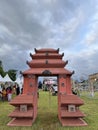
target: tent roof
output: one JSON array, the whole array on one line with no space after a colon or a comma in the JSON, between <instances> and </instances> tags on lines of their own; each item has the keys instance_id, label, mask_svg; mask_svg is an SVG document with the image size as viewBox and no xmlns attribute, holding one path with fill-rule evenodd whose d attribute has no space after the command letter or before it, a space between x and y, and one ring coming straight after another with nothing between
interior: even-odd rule
<instances>
[{"instance_id":1,"label":"tent roof","mask_svg":"<svg viewBox=\"0 0 98 130\"><path fill-rule=\"evenodd\" d=\"M0 81L3 82L12 82L12 81L8 75L8 73L3 79L3 76L2 78L0 74Z\"/></svg>"}]
</instances>

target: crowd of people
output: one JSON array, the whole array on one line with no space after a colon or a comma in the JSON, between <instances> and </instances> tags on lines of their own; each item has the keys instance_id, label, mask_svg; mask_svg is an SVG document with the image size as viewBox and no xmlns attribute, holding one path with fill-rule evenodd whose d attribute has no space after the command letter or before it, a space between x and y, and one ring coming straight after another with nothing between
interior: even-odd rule
<instances>
[{"instance_id":1,"label":"crowd of people","mask_svg":"<svg viewBox=\"0 0 98 130\"><path fill-rule=\"evenodd\" d=\"M16 84L18 83L14 84L14 86L9 86L7 87L3 86L1 91L0 92L0 100L3 101L11 101L12 97L13 94L18 95L23 92L20 91L20 88L18 84Z\"/></svg>"}]
</instances>

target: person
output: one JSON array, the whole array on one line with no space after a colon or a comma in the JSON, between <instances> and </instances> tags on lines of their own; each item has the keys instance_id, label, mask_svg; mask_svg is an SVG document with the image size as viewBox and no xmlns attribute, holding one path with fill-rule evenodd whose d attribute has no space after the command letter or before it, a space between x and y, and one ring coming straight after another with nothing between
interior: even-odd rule
<instances>
[{"instance_id":1,"label":"person","mask_svg":"<svg viewBox=\"0 0 98 130\"><path fill-rule=\"evenodd\" d=\"M72 89L72 93L78 96L80 96L79 88L77 87L76 87Z\"/></svg>"},{"instance_id":2,"label":"person","mask_svg":"<svg viewBox=\"0 0 98 130\"><path fill-rule=\"evenodd\" d=\"M41 81L39 81L38 86L39 89L42 89L42 85Z\"/></svg>"},{"instance_id":3,"label":"person","mask_svg":"<svg viewBox=\"0 0 98 130\"><path fill-rule=\"evenodd\" d=\"M72 89L72 93L75 95L77 95L77 93L73 87Z\"/></svg>"},{"instance_id":4,"label":"person","mask_svg":"<svg viewBox=\"0 0 98 130\"><path fill-rule=\"evenodd\" d=\"M16 95L19 95L20 93L20 88L18 84L17 83L16 91Z\"/></svg>"},{"instance_id":5,"label":"person","mask_svg":"<svg viewBox=\"0 0 98 130\"><path fill-rule=\"evenodd\" d=\"M2 100L2 92L0 90L0 100Z\"/></svg>"},{"instance_id":6,"label":"person","mask_svg":"<svg viewBox=\"0 0 98 130\"><path fill-rule=\"evenodd\" d=\"M7 97L8 101L11 101L12 97L12 89L13 88L9 87L7 89Z\"/></svg>"},{"instance_id":7,"label":"person","mask_svg":"<svg viewBox=\"0 0 98 130\"><path fill-rule=\"evenodd\" d=\"M6 99L7 94L6 91L5 87L3 87L1 94L2 92L2 101L5 101Z\"/></svg>"},{"instance_id":8,"label":"person","mask_svg":"<svg viewBox=\"0 0 98 130\"><path fill-rule=\"evenodd\" d=\"M23 94L23 86L21 89L21 94Z\"/></svg>"},{"instance_id":9,"label":"person","mask_svg":"<svg viewBox=\"0 0 98 130\"><path fill-rule=\"evenodd\" d=\"M13 94L16 94L16 85L14 85L13 88Z\"/></svg>"}]
</instances>

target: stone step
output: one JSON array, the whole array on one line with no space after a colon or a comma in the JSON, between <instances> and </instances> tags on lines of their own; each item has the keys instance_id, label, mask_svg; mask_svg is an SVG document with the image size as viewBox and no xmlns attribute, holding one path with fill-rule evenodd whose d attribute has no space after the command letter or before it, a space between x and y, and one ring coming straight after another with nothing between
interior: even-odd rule
<instances>
[{"instance_id":1,"label":"stone step","mask_svg":"<svg viewBox=\"0 0 98 130\"><path fill-rule=\"evenodd\" d=\"M87 126L87 123L83 120L80 118L61 118L60 121L63 127L64 126L76 126L74 127L79 126Z\"/></svg>"},{"instance_id":2,"label":"stone step","mask_svg":"<svg viewBox=\"0 0 98 130\"><path fill-rule=\"evenodd\" d=\"M16 118L16 117L19 118L24 118L22 117L27 118L25 117L33 118L33 114L34 110L33 112L33 107L30 107L30 109L29 107L27 111L20 111L20 108L16 108L13 112L8 115L9 117Z\"/></svg>"},{"instance_id":3,"label":"stone step","mask_svg":"<svg viewBox=\"0 0 98 130\"><path fill-rule=\"evenodd\" d=\"M61 93L60 98L61 105L62 104L66 104L71 105L69 104L79 105L79 106L84 104L83 100L81 99L77 96L72 94L70 95L65 95L67 94L63 95Z\"/></svg>"},{"instance_id":4,"label":"stone step","mask_svg":"<svg viewBox=\"0 0 98 130\"><path fill-rule=\"evenodd\" d=\"M32 126L33 120L32 118L13 118L13 120L12 120L6 125L11 126Z\"/></svg>"},{"instance_id":5,"label":"stone step","mask_svg":"<svg viewBox=\"0 0 98 130\"><path fill-rule=\"evenodd\" d=\"M61 117L84 117L86 115L83 113L79 110L78 110L75 112L70 112L63 110L61 110Z\"/></svg>"},{"instance_id":6,"label":"stone step","mask_svg":"<svg viewBox=\"0 0 98 130\"><path fill-rule=\"evenodd\" d=\"M28 106L33 106L33 103L34 99L32 95L26 95L22 94L18 96L17 96L13 99L10 101L10 104L15 106L24 105L26 104Z\"/></svg>"}]
</instances>

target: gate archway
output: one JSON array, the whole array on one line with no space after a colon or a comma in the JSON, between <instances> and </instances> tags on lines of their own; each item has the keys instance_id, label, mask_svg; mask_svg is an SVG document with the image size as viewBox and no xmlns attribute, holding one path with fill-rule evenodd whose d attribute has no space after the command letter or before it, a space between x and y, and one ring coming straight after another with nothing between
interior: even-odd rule
<instances>
[{"instance_id":1,"label":"gate archway","mask_svg":"<svg viewBox=\"0 0 98 130\"><path fill-rule=\"evenodd\" d=\"M27 61L28 66L29 64L29 69L23 72L24 81L23 88L23 94L16 97L10 102L10 104L15 106L16 108L9 116L13 118L13 120L12 121L8 123L8 125L13 126L31 126L34 122L37 116L37 107L38 101L37 96L38 88L37 86L38 76L57 76L58 78L58 116L60 123L61 121L62 126L82 126L87 125L82 119L85 115L79 110L79 106L83 105L84 104L82 100L77 96L72 94L71 85L71 77L74 72L72 72L66 69L65 66L67 65L68 61L63 61L64 52L63 54L59 54L59 49L49 49L45 48L47 49L35 49L35 54L31 54L30 52L30 55L32 59L31 61Z\"/></svg>"}]
</instances>

